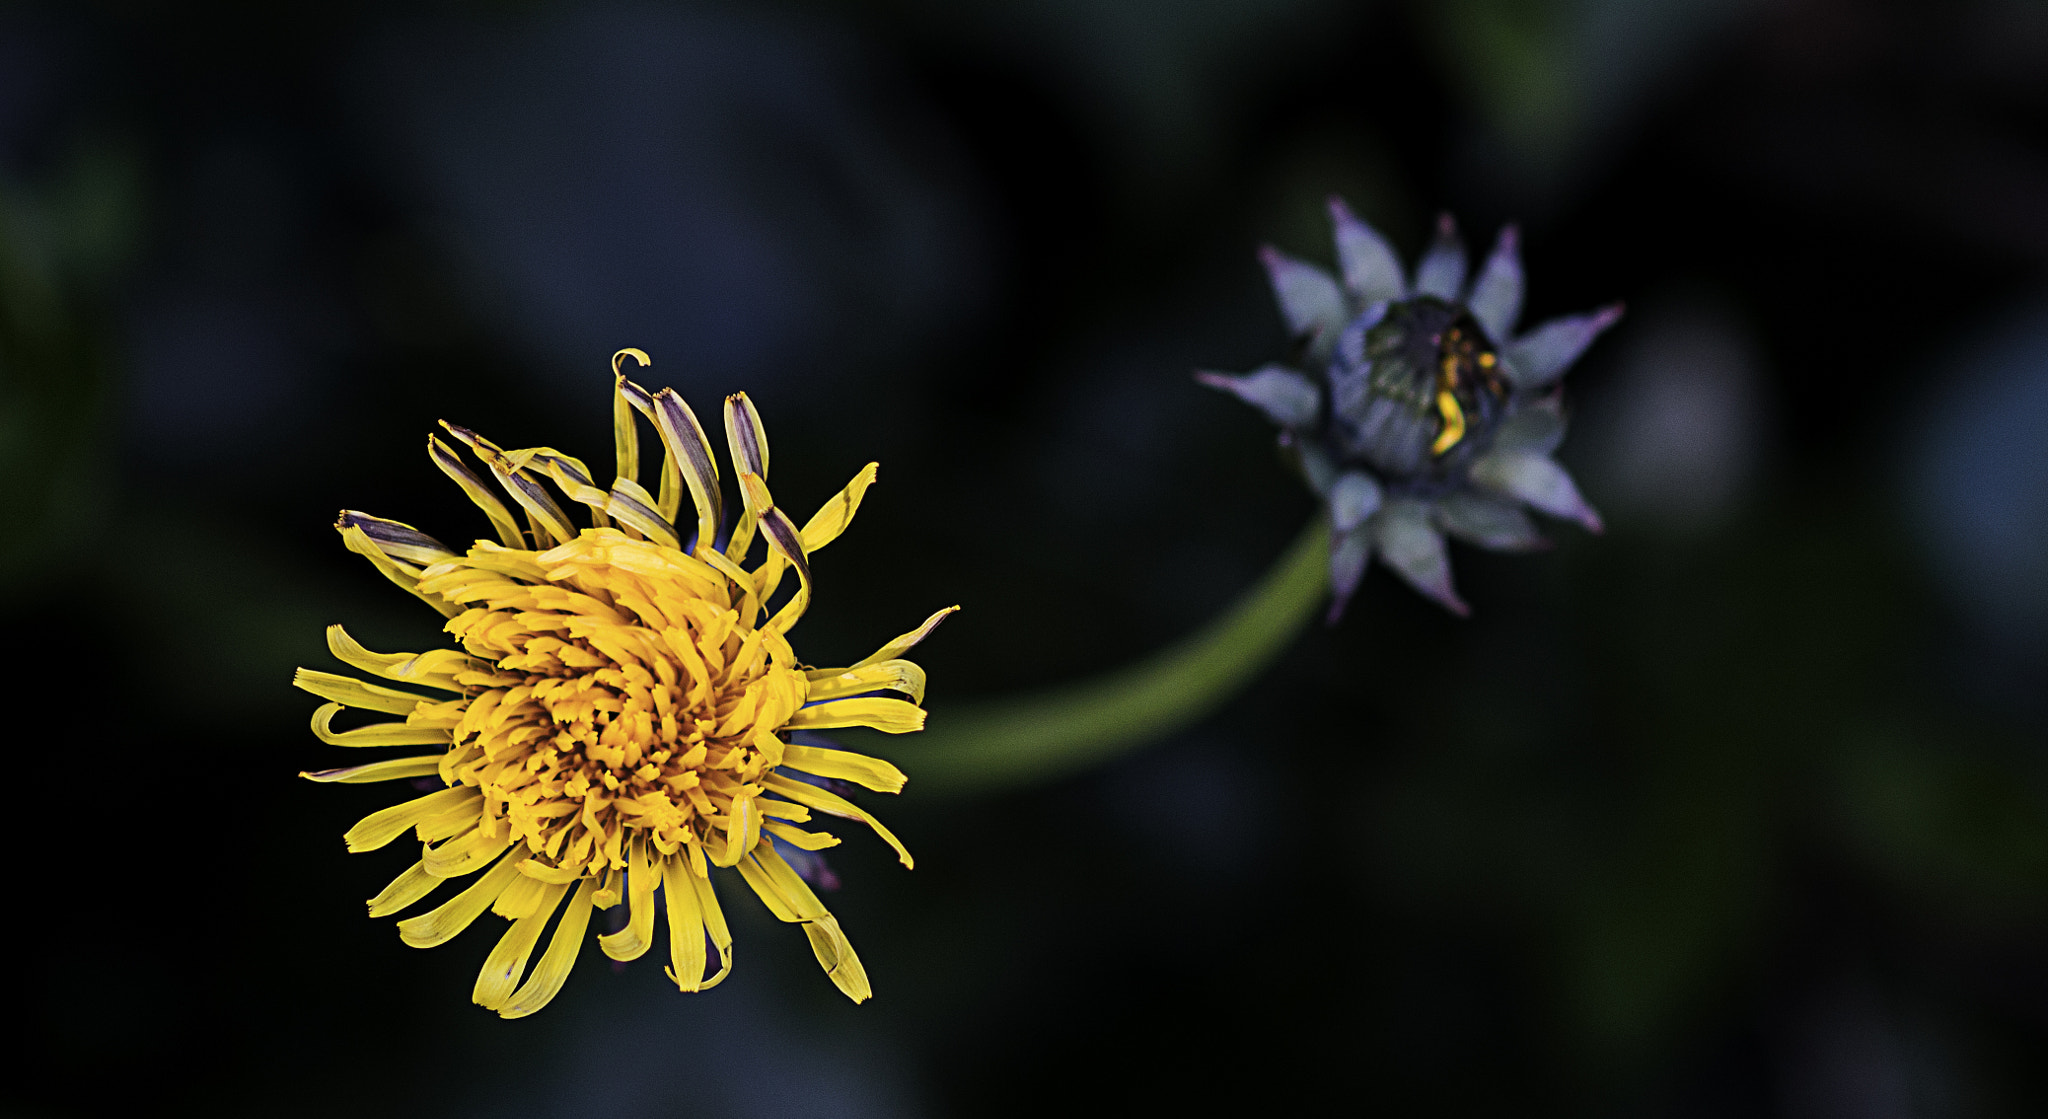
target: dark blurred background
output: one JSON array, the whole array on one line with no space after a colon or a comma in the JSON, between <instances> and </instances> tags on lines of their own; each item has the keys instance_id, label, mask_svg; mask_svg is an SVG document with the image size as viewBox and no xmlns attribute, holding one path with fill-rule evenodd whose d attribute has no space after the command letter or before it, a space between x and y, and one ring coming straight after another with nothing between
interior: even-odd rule
<instances>
[{"instance_id":1,"label":"dark blurred background","mask_svg":"<svg viewBox=\"0 0 2048 1119\"><path fill-rule=\"evenodd\" d=\"M15 672L15 1020L0 1111L45 1116L104 1113L135 1091L207 1114L898 1116L1289 1109L1318 1094L1382 1115L1910 1117L2048 1113L2048 5L2032 0L1911 4L1841 0L1016 0L1005 3L15 4L0 14L0 546ZM589 946L564 995L535 1019L503 1023L467 1000L498 919L425 953L361 909L409 856L344 854L339 834L390 789L301 783L295 772L347 761L311 738L292 666L331 667L321 627L339 620L375 649L434 646L438 620L339 547L334 511L361 508L463 542L485 525L421 453L434 419L608 461L608 354L632 344L702 409L745 388L775 439L778 498L807 509L874 457L885 469L853 532L824 558L798 649L817 664L854 659L943 604L968 607L925 647L931 711L1120 665L1193 629L1253 582L1313 512L1257 415L1188 377L1281 357L1285 339L1252 251L1263 241L1329 263L1329 193L1342 193L1413 259L1439 209L1456 212L1477 249L1507 220L1523 225L1534 319L1624 298L1631 310L1568 382L1577 423L1562 455L1611 529L1530 558L1453 550L1472 620L1454 620L1375 570L1340 628L1313 631L1208 724L1080 777L975 800L870 797L920 859L914 873L848 827L831 897L879 992L856 1008L819 975L801 936L731 888L739 969L713 993L678 995L653 959L618 968Z\"/></svg>"}]
</instances>

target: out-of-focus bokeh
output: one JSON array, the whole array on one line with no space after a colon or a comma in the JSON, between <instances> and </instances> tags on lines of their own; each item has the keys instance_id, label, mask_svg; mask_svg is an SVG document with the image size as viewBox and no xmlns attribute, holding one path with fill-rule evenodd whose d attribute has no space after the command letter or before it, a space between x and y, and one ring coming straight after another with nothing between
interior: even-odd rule
<instances>
[{"instance_id":1,"label":"out-of-focus bokeh","mask_svg":"<svg viewBox=\"0 0 2048 1119\"><path fill-rule=\"evenodd\" d=\"M0 19L0 590L11 625L15 1019L0 1111L47 1117L104 1113L135 1089L194 1114L918 1116L1269 1109L1320 1094L1381 1115L1913 1117L2048 1112L2048 46L2048 7L2032 0L1198 0L567 5L538 3L12 4ZM801 935L732 890L739 967L717 991L678 995L653 959L617 967L588 946L564 996L534 1019L505 1023L468 1002L498 919L425 953L362 911L406 854L345 855L339 834L389 790L299 782L296 771L345 763L308 733L292 666L330 667L321 627L340 621L375 648L432 646L438 620L339 547L333 513L355 507L464 542L485 525L422 453L433 420L605 460L611 351L637 345L700 408L744 388L764 412L787 505L820 502L872 457L884 470L850 535L823 558L799 649L818 664L856 658L943 604L967 607L925 647L931 710L1110 669L1190 631L1254 581L1312 512L1257 415L1188 376L1281 358L1285 339L1252 252L1262 241L1327 262L1333 191L1415 256L1438 210L1455 211L1476 244L1521 223L1533 319L1626 299L1630 313L1570 378L1567 462L1610 528L1532 557L1452 550L1471 620L1450 618L1375 569L1340 628L1314 631L1208 724L1083 776L978 800L870 797L920 860L912 873L863 835L832 851L838 911L879 993L856 1008L819 975Z\"/></svg>"}]
</instances>

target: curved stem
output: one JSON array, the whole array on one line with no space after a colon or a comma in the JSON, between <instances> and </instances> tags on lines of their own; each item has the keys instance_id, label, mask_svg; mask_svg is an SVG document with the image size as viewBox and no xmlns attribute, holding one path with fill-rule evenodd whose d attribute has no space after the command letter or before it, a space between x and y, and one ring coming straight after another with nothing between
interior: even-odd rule
<instances>
[{"instance_id":1,"label":"curved stem","mask_svg":"<svg viewBox=\"0 0 2048 1119\"><path fill-rule=\"evenodd\" d=\"M1019 787L1083 769L1186 728L1203 719L1256 677L1317 613L1328 594L1329 527L1320 519L1303 533L1260 581L1226 612L1189 639L1135 665L1036 695L1002 699L940 713L932 728L888 751L921 790L959 796Z\"/></svg>"}]
</instances>

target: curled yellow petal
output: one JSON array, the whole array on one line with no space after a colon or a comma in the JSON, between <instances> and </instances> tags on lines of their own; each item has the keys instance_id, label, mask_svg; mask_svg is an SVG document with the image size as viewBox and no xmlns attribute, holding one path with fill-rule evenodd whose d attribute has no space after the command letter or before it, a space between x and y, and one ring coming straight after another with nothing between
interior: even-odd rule
<instances>
[{"instance_id":1,"label":"curled yellow petal","mask_svg":"<svg viewBox=\"0 0 2048 1119\"><path fill-rule=\"evenodd\" d=\"M912 703L922 703L926 688L926 674L921 667L908 660L890 659L856 668L811 670L807 675L809 682L808 698L813 702L883 690L897 691L907 696Z\"/></svg>"},{"instance_id":2,"label":"curled yellow petal","mask_svg":"<svg viewBox=\"0 0 2048 1119\"><path fill-rule=\"evenodd\" d=\"M389 654L375 653L362 646L338 624L327 627L327 639L330 652L345 663L383 678L456 692L462 691L462 686L453 679L458 672L478 667L477 662L459 650L439 649L420 654L401 653Z\"/></svg>"},{"instance_id":3,"label":"curled yellow petal","mask_svg":"<svg viewBox=\"0 0 2048 1119\"><path fill-rule=\"evenodd\" d=\"M648 860L645 840L637 836L628 846L627 892L628 918L626 925L614 933L602 935L598 938L601 949L611 958L622 962L636 959L650 949L653 940L654 900L657 870ZM699 920L697 936L701 944L702 930ZM700 957L698 971L701 975L702 961Z\"/></svg>"}]
</instances>

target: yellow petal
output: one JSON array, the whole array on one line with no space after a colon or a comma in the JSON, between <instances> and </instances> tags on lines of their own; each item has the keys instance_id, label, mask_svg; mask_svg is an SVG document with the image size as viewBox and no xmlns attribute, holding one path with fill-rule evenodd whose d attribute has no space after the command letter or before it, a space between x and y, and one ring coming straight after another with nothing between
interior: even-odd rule
<instances>
[{"instance_id":1,"label":"yellow petal","mask_svg":"<svg viewBox=\"0 0 2048 1119\"><path fill-rule=\"evenodd\" d=\"M470 886L442 905L425 914L399 921L397 927L404 942L412 947L425 948L439 945L461 932L492 904L505 889L520 877L515 869L516 857L503 858Z\"/></svg>"},{"instance_id":2,"label":"yellow petal","mask_svg":"<svg viewBox=\"0 0 2048 1119\"><path fill-rule=\"evenodd\" d=\"M459 608L437 596L420 592L417 587L421 569L397 561L385 554L359 526L339 526L347 549L364 556L392 582L414 595L445 616L453 616Z\"/></svg>"},{"instance_id":3,"label":"yellow petal","mask_svg":"<svg viewBox=\"0 0 2048 1119\"><path fill-rule=\"evenodd\" d=\"M807 806L763 798L758 801L765 817L776 817L800 824L809 820L811 811Z\"/></svg>"},{"instance_id":4,"label":"yellow petal","mask_svg":"<svg viewBox=\"0 0 2048 1119\"><path fill-rule=\"evenodd\" d=\"M487 957L473 990L473 1002L494 1011L507 1003L525 970L533 949L548 920L553 916L567 890L566 885L540 885L545 892L533 912L514 921Z\"/></svg>"},{"instance_id":5,"label":"yellow petal","mask_svg":"<svg viewBox=\"0 0 2048 1119\"><path fill-rule=\"evenodd\" d=\"M772 820L764 823L763 830L803 850L816 851L839 845L842 841L837 837L823 832L811 832ZM764 807L775 802L763 801Z\"/></svg>"},{"instance_id":6,"label":"yellow petal","mask_svg":"<svg viewBox=\"0 0 2048 1119\"><path fill-rule=\"evenodd\" d=\"M803 929L821 966L835 985L855 1003L863 1002L872 996L870 983L861 962L834 917L829 913L803 925Z\"/></svg>"},{"instance_id":7,"label":"yellow petal","mask_svg":"<svg viewBox=\"0 0 2048 1119\"><path fill-rule=\"evenodd\" d=\"M550 894L551 889L565 888L565 883L552 883L527 875L520 875L511 881L493 902L491 906L491 911L508 920L515 920L532 914Z\"/></svg>"},{"instance_id":8,"label":"yellow petal","mask_svg":"<svg viewBox=\"0 0 2048 1119\"><path fill-rule=\"evenodd\" d=\"M645 352L634 348L626 348L616 352L611 359L616 381L613 408L617 477L637 482L639 460L637 430L632 408L625 387L627 383L621 368L621 359L630 356L642 367L650 366L651 360Z\"/></svg>"},{"instance_id":9,"label":"yellow petal","mask_svg":"<svg viewBox=\"0 0 2048 1119\"><path fill-rule=\"evenodd\" d=\"M828 912L812 890L771 845L763 845L739 865L742 876L779 919L801 923L820 965L835 984L857 1003L872 995L864 969L835 918Z\"/></svg>"},{"instance_id":10,"label":"yellow petal","mask_svg":"<svg viewBox=\"0 0 2048 1119\"><path fill-rule=\"evenodd\" d=\"M707 961L705 946L706 926L705 898L709 894L708 881L701 892L685 859L679 854L663 861L662 872L670 938L671 967L666 973L684 991L699 991L721 980L731 967L731 941L728 933L719 946L725 965L716 978L707 983L703 977ZM713 897L708 905L716 913L716 903ZM721 932L723 928L722 913L718 917Z\"/></svg>"},{"instance_id":11,"label":"yellow petal","mask_svg":"<svg viewBox=\"0 0 2048 1119\"><path fill-rule=\"evenodd\" d=\"M426 897L442 880L427 874L423 861L415 864L395 879L382 891L368 901L369 917L376 918L391 915Z\"/></svg>"},{"instance_id":12,"label":"yellow petal","mask_svg":"<svg viewBox=\"0 0 2048 1119\"><path fill-rule=\"evenodd\" d=\"M754 540L758 526L758 520L753 510L749 509L742 512L723 550L724 555L738 563L742 563Z\"/></svg>"},{"instance_id":13,"label":"yellow petal","mask_svg":"<svg viewBox=\"0 0 2048 1119\"><path fill-rule=\"evenodd\" d=\"M812 702L882 690L891 690L903 693L914 703L921 703L926 689L926 675L923 669L913 662L901 659L892 659L875 663L866 664L859 668L811 670L807 675L810 685L807 695Z\"/></svg>"},{"instance_id":14,"label":"yellow petal","mask_svg":"<svg viewBox=\"0 0 2048 1119\"><path fill-rule=\"evenodd\" d=\"M719 474L708 438L693 411L672 389L664 389L653 396L654 418L671 462L678 466L698 514L698 537L692 554L701 555L712 551L714 539L722 517L722 497L718 482Z\"/></svg>"},{"instance_id":15,"label":"yellow petal","mask_svg":"<svg viewBox=\"0 0 2048 1119\"><path fill-rule=\"evenodd\" d=\"M793 870L771 844L763 844L741 861L737 868L742 877L779 920L792 923L813 920L827 912L809 886Z\"/></svg>"},{"instance_id":16,"label":"yellow petal","mask_svg":"<svg viewBox=\"0 0 2048 1119\"><path fill-rule=\"evenodd\" d=\"M731 458L736 468L764 477L768 472L769 450L764 427L757 410L745 393L741 392L727 397L724 404L724 418Z\"/></svg>"},{"instance_id":17,"label":"yellow petal","mask_svg":"<svg viewBox=\"0 0 2048 1119\"><path fill-rule=\"evenodd\" d=\"M451 731L445 727L417 727L399 722L379 723L347 731L334 731L331 727L332 719L345 709L341 703L328 703L315 710L311 720L312 730L321 741L337 746L364 747L407 745L446 745L452 741Z\"/></svg>"},{"instance_id":18,"label":"yellow petal","mask_svg":"<svg viewBox=\"0 0 2048 1119\"><path fill-rule=\"evenodd\" d=\"M403 653L385 654L372 652L357 642L339 625L331 625L326 630L329 649L336 657L351 666L384 678L460 693L464 688L453 679L456 672L487 667L458 650L439 649L420 654Z\"/></svg>"},{"instance_id":19,"label":"yellow petal","mask_svg":"<svg viewBox=\"0 0 2048 1119\"><path fill-rule=\"evenodd\" d=\"M783 765L822 777L853 781L875 791L890 793L900 792L906 781L905 775L896 767L885 761L853 752L791 744L785 747Z\"/></svg>"},{"instance_id":20,"label":"yellow petal","mask_svg":"<svg viewBox=\"0 0 2048 1119\"><path fill-rule=\"evenodd\" d=\"M734 866L758 843L762 817L760 809L751 795L733 798L730 810L732 814L726 825L726 839L718 856L713 858L713 865L724 867Z\"/></svg>"},{"instance_id":21,"label":"yellow petal","mask_svg":"<svg viewBox=\"0 0 2048 1119\"><path fill-rule=\"evenodd\" d=\"M654 507L661 519L673 524L680 507L680 496L683 489L679 465L673 453L664 456L660 484L660 495ZM643 387L619 375L615 379L619 397L659 427L654 406L654 397ZM627 476L622 471L622 476L635 481L638 474ZM620 373L616 359L614 365L615 375Z\"/></svg>"},{"instance_id":22,"label":"yellow petal","mask_svg":"<svg viewBox=\"0 0 2048 1119\"><path fill-rule=\"evenodd\" d=\"M525 545L520 531L509 511L481 480L461 464L459 457L454 450L430 434L428 447L431 460L486 514L502 544L508 547L519 548Z\"/></svg>"},{"instance_id":23,"label":"yellow petal","mask_svg":"<svg viewBox=\"0 0 2048 1119\"><path fill-rule=\"evenodd\" d=\"M871 462L865 466L843 490L825 503L803 527L801 533L803 551L807 554L814 553L840 536L853 518L868 488L876 481L879 465Z\"/></svg>"},{"instance_id":24,"label":"yellow petal","mask_svg":"<svg viewBox=\"0 0 2048 1119\"><path fill-rule=\"evenodd\" d=\"M494 837L485 833L480 827L427 849L423 859L427 872L437 878L453 878L472 873L510 846L512 841L508 832L501 831Z\"/></svg>"},{"instance_id":25,"label":"yellow petal","mask_svg":"<svg viewBox=\"0 0 2048 1119\"><path fill-rule=\"evenodd\" d=\"M533 856L518 860L517 868L521 874L541 882L561 884L576 881L584 875L583 868L576 866L549 866Z\"/></svg>"},{"instance_id":26,"label":"yellow petal","mask_svg":"<svg viewBox=\"0 0 2048 1119\"><path fill-rule=\"evenodd\" d=\"M459 787L437 791L375 812L365 817L345 833L344 839L349 851L358 853L380 848L426 819L482 801L482 793L475 788Z\"/></svg>"},{"instance_id":27,"label":"yellow petal","mask_svg":"<svg viewBox=\"0 0 2048 1119\"><path fill-rule=\"evenodd\" d=\"M302 778L325 783L363 783L435 775L444 754L421 756L386 760L352 767L315 771L303 771L299 774Z\"/></svg>"},{"instance_id":28,"label":"yellow petal","mask_svg":"<svg viewBox=\"0 0 2048 1119\"><path fill-rule=\"evenodd\" d=\"M926 714L922 708L903 700L874 697L835 700L806 707L794 713L785 727L791 729L827 729L860 726L869 727L889 733L904 733L923 730Z\"/></svg>"},{"instance_id":29,"label":"yellow petal","mask_svg":"<svg viewBox=\"0 0 2048 1119\"><path fill-rule=\"evenodd\" d=\"M499 1011L502 1017L510 1019L524 1017L541 1009L557 995L565 983L580 950L593 908L591 898L597 887L595 879L586 879L571 899L543 957L528 980Z\"/></svg>"},{"instance_id":30,"label":"yellow petal","mask_svg":"<svg viewBox=\"0 0 2048 1119\"><path fill-rule=\"evenodd\" d=\"M294 686L320 697L349 707L403 715L408 714L428 698L417 694L370 684L351 677L303 668L295 670Z\"/></svg>"},{"instance_id":31,"label":"yellow petal","mask_svg":"<svg viewBox=\"0 0 2048 1119\"><path fill-rule=\"evenodd\" d=\"M865 823L898 853L900 862L907 868L914 867L914 861L902 844L890 831L871 816L843 798L815 786L779 775L770 775L763 782L766 788L787 798L828 814Z\"/></svg>"},{"instance_id":32,"label":"yellow petal","mask_svg":"<svg viewBox=\"0 0 2048 1119\"><path fill-rule=\"evenodd\" d=\"M589 508L595 527L609 526L606 510L610 494L594 485L581 461L546 448L535 448L533 462L542 467L565 495Z\"/></svg>"},{"instance_id":33,"label":"yellow petal","mask_svg":"<svg viewBox=\"0 0 2048 1119\"><path fill-rule=\"evenodd\" d=\"M612 959L622 961L637 959L652 946L654 913L654 898L657 870L649 861L646 840L636 836L628 847L627 891L628 922L621 930L598 937L601 949ZM698 975L702 970L702 951L700 945ZM700 919L697 935L701 945L702 935Z\"/></svg>"},{"instance_id":34,"label":"yellow petal","mask_svg":"<svg viewBox=\"0 0 2048 1119\"><path fill-rule=\"evenodd\" d=\"M764 481L756 474L742 471L740 477L743 492L747 494L748 509L756 516L760 528L774 554L797 571L799 579L798 590L767 624L765 629L776 634L786 633L804 613L812 597L812 576L799 534L786 515L774 506ZM765 587L761 592L764 596L773 592Z\"/></svg>"},{"instance_id":35,"label":"yellow petal","mask_svg":"<svg viewBox=\"0 0 2048 1119\"><path fill-rule=\"evenodd\" d=\"M520 469L503 454L493 454L484 458L499 486L527 512L529 527L537 548L542 550L574 538L578 533L568 516L531 471Z\"/></svg>"},{"instance_id":36,"label":"yellow petal","mask_svg":"<svg viewBox=\"0 0 2048 1119\"><path fill-rule=\"evenodd\" d=\"M872 655L853 665L853 669L865 668L883 661L896 659L927 637L937 626L961 607L955 605L936 612L917 628L893 639Z\"/></svg>"},{"instance_id":37,"label":"yellow petal","mask_svg":"<svg viewBox=\"0 0 2048 1119\"><path fill-rule=\"evenodd\" d=\"M658 500L632 479L623 477L615 481L605 507L610 516L655 542L680 551L681 540L673 525L658 512Z\"/></svg>"}]
</instances>

